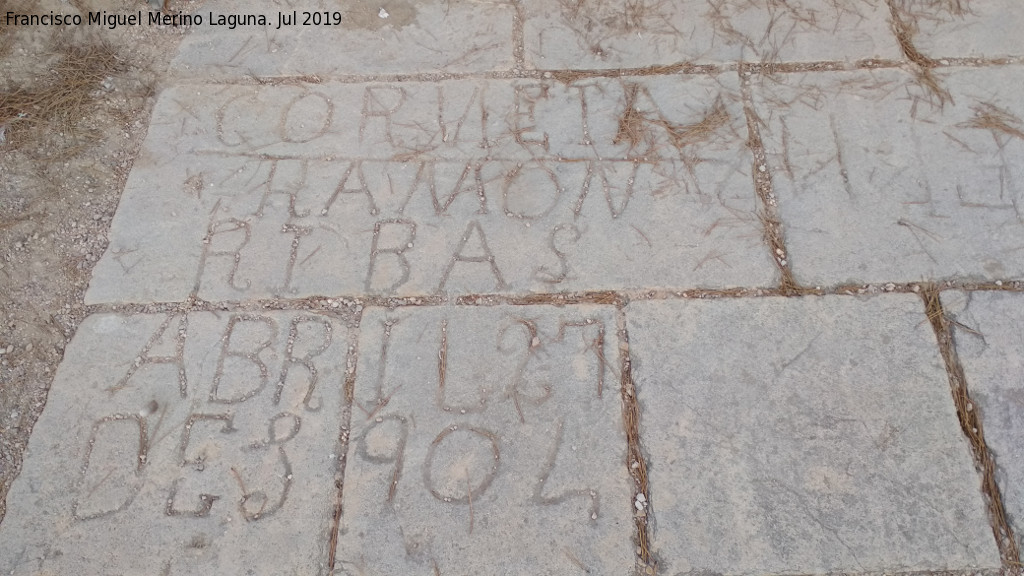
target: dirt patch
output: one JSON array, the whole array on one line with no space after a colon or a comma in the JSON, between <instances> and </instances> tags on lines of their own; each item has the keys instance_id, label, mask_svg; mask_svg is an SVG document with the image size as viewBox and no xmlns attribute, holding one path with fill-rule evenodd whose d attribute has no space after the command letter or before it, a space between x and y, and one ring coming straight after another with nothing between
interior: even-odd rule
<instances>
[{"instance_id":1,"label":"dirt patch","mask_svg":"<svg viewBox=\"0 0 1024 576\"><path fill-rule=\"evenodd\" d=\"M46 400L47 393L65 348L86 311L82 300L92 267L106 249L108 229L128 172L145 132L157 84L184 30L143 26L116 30L81 28L0 27L0 183L0 383L0 520L5 512L4 498L20 467L28 437ZM0 12L41 13L52 11L71 15L89 3L0 0ZM141 0L103 6L109 12L132 12L149 7ZM175 9L191 10L193 2L175 1Z\"/></svg>"},{"instance_id":2,"label":"dirt patch","mask_svg":"<svg viewBox=\"0 0 1024 576\"><path fill-rule=\"evenodd\" d=\"M5 140L11 142L12 146L22 148L43 144L51 127L73 136L86 115L94 106L98 98L98 88L110 87L113 74L126 71L122 62L118 60L116 48L98 35L76 43L64 36L54 36L51 48L57 60L45 81L28 84L16 84L0 95L0 125L6 128Z\"/></svg>"}]
</instances>

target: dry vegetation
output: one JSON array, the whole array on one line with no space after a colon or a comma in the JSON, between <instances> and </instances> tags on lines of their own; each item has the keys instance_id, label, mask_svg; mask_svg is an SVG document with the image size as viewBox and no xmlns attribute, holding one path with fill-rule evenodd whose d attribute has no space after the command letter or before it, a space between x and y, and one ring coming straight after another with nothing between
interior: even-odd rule
<instances>
[{"instance_id":1,"label":"dry vegetation","mask_svg":"<svg viewBox=\"0 0 1024 576\"><path fill-rule=\"evenodd\" d=\"M968 13L964 0L888 0L893 32L904 55L914 67L913 72L918 82L937 102L938 107L942 107L948 102L952 103L952 96L940 83L933 70L940 63L919 51L914 42L914 38L919 31L919 22L926 19L939 20L962 17Z\"/></svg>"},{"instance_id":2,"label":"dry vegetation","mask_svg":"<svg viewBox=\"0 0 1024 576\"><path fill-rule=\"evenodd\" d=\"M0 58L7 56L11 49L12 45L12 41L11 36L7 27L0 27ZM4 6L4 2L0 1L0 13L5 12Z\"/></svg>"},{"instance_id":3,"label":"dry vegetation","mask_svg":"<svg viewBox=\"0 0 1024 576\"><path fill-rule=\"evenodd\" d=\"M98 36L79 45L63 37L56 37L54 41L54 50L59 57L51 75L38 85L20 85L9 88L0 94L0 125L7 127L7 138L13 146L24 148L44 137L46 132L54 128L61 132L74 133L79 123L95 102L102 83L112 74L124 71L124 64L119 61L115 49Z\"/></svg>"},{"instance_id":4,"label":"dry vegetation","mask_svg":"<svg viewBox=\"0 0 1024 576\"><path fill-rule=\"evenodd\" d=\"M623 109L618 121L617 132L612 142L616 144L628 143L631 154L642 144L646 144L647 149L653 148L656 140L652 127L658 127L666 134L670 145L682 154L690 146L707 141L717 132L729 125L730 117L721 98L717 98L701 120L691 124L673 123L660 114L640 111L637 102L641 87L634 83L625 83Z\"/></svg>"},{"instance_id":5,"label":"dry vegetation","mask_svg":"<svg viewBox=\"0 0 1024 576\"><path fill-rule=\"evenodd\" d=\"M1024 141L1024 122L1018 117L1012 113L991 103L980 103L972 107L975 117L958 125L959 127L986 130L990 131L997 145L1002 148L1006 138L1018 138Z\"/></svg>"},{"instance_id":6,"label":"dry vegetation","mask_svg":"<svg viewBox=\"0 0 1024 576\"><path fill-rule=\"evenodd\" d=\"M82 298L93 265L106 249L108 229L135 152L143 136L156 81L180 36L177 31L143 27L115 31L0 26L0 271L0 520L7 488L18 472L29 434L46 400L47 392L65 346L85 314ZM84 2L66 3L55 0L0 0L0 11L71 13ZM119 10L134 10L133 4L117 3Z\"/></svg>"}]
</instances>

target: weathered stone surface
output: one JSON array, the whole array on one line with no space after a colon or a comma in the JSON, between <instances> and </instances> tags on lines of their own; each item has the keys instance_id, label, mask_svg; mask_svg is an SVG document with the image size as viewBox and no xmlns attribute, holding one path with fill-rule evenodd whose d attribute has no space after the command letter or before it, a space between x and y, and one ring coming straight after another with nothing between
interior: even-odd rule
<instances>
[{"instance_id":1,"label":"weathered stone surface","mask_svg":"<svg viewBox=\"0 0 1024 576\"><path fill-rule=\"evenodd\" d=\"M325 574L338 459L342 391L349 343L347 327L337 319L310 313L272 312L260 315L193 313L186 316L100 314L87 318L69 347L31 439L23 469L7 497L7 514L0 528L0 570L4 574Z\"/></svg>"},{"instance_id":2,"label":"weathered stone surface","mask_svg":"<svg viewBox=\"0 0 1024 576\"><path fill-rule=\"evenodd\" d=\"M194 27L184 40L172 65L173 73L187 77L237 79L253 76L324 76L352 74L434 72L474 72L511 69L513 60L512 28L513 10L508 2L478 2L470 0L391 0L384 2L368 0L281 2L234 0L214 0L205 3L199 14L205 19L203 25ZM243 26L230 30L223 26L210 26L210 19L233 14L264 15L268 26ZM278 27L282 15L296 23Z\"/></svg>"},{"instance_id":3,"label":"weathered stone surface","mask_svg":"<svg viewBox=\"0 0 1024 576\"><path fill-rule=\"evenodd\" d=\"M575 0L559 2L544 0L523 0L525 51L528 65L541 69L645 67L683 62L712 63L743 61L786 61L857 60L879 58L900 59L899 47L890 29L886 4L880 0L832 3L815 0L799 0L782 3L765 0L726 1L718 0Z\"/></svg>"},{"instance_id":4,"label":"weathered stone surface","mask_svg":"<svg viewBox=\"0 0 1024 576\"><path fill-rule=\"evenodd\" d=\"M1024 295L998 292L976 292L972 293L943 293L943 306L961 325L953 325L957 351L964 369L970 394L976 403L984 428L986 444L995 457L997 467L996 478L1000 488L1004 507L1019 544L1024 544L1024 431Z\"/></svg>"},{"instance_id":5,"label":"weathered stone surface","mask_svg":"<svg viewBox=\"0 0 1024 576\"><path fill-rule=\"evenodd\" d=\"M753 289L780 283L773 257L786 260L803 286L955 279L1024 279L1024 66L950 67L945 58L1020 55L1024 11L1008 0L207 0L175 58L86 296L87 304L169 302L218 311L176 315L99 313L87 319L67 351L0 525L0 574L219 574L355 576L570 575L635 576L638 543L634 515L649 515L649 542L664 575L996 572L1001 565L968 444L960 431L939 350L919 298L909 295L773 298ZM1024 418L1024 314L1020 294L946 293L942 301L957 320L957 347L986 430L1011 524L1024 534ZM634 500L621 398L622 366L633 367L650 502ZM542 305L553 292L613 290L630 305ZM772 255L762 223L776 208L784 223L785 250ZM672 299L673 290L737 287L742 298ZM352 314L289 310L322 305L317 296L351 296ZM227 14L264 14L270 24L229 29L210 21ZM937 66L869 61L907 58L895 33ZM756 195L754 168L769 175L776 195L764 206ZM768 166L754 167L749 112L767 153ZM736 63L820 63L839 64L765 67L753 76ZM388 296L409 297L401 307L383 308ZM494 294L533 305L496 305ZM648 289L666 300L635 301ZM680 64L714 64L698 74ZM280 16L299 20L276 30Z\"/></svg>"},{"instance_id":6,"label":"weathered stone surface","mask_svg":"<svg viewBox=\"0 0 1024 576\"><path fill-rule=\"evenodd\" d=\"M210 300L343 294L387 294L406 295L689 287L763 286L772 283L776 272L761 237L744 116L735 74L718 77L656 77L589 80L567 85L554 81L456 81L436 83L332 84L313 86L182 86L163 92L143 151L136 161L113 224L109 250L95 270L87 302L179 301L193 293Z\"/></svg>"},{"instance_id":7,"label":"weathered stone surface","mask_svg":"<svg viewBox=\"0 0 1024 576\"><path fill-rule=\"evenodd\" d=\"M587 573L626 576L634 567L631 481L625 465L626 443L621 416L615 310L610 307L511 307L475 308L367 309L362 319L355 395L344 484L343 513L338 548L340 574L432 575L437 574L553 575Z\"/></svg>"},{"instance_id":8,"label":"weathered stone surface","mask_svg":"<svg viewBox=\"0 0 1024 576\"><path fill-rule=\"evenodd\" d=\"M641 435L650 459L649 480L654 523L653 546L667 573L803 573L999 568L999 559L967 443L959 430L945 372L920 300L912 295L887 295L865 300L841 297L631 303L626 309L634 377L642 410Z\"/></svg>"},{"instance_id":9,"label":"weathered stone surface","mask_svg":"<svg viewBox=\"0 0 1024 576\"><path fill-rule=\"evenodd\" d=\"M939 59L953 57L986 57L990 58L1024 55L1024 42L1020 33L1024 26L1024 11L1021 4L1015 0L964 1L960 0L894 0L901 18L915 31L912 38L915 47L927 57Z\"/></svg>"},{"instance_id":10,"label":"weathered stone surface","mask_svg":"<svg viewBox=\"0 0 1024 576\"><path fill-rule=\"evenodd\" d=\"M913 75L897 70L780 75L758 80L754 87L755 104L765 127L762 132L796 279L809 285L854 282L893 282L940 278L1006 279L1024 277L1024 104L1017 95L1024 80L1024 67L932 70L939 92L925 88Z\"/></svg>"}]
</instances>

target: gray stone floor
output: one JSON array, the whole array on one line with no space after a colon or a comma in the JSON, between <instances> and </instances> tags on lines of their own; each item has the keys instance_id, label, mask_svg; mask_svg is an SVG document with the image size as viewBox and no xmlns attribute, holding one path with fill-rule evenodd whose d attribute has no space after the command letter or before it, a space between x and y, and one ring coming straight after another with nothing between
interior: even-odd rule
<instances>
[{"instance_id":1,"label":"gray stone floor","mask_svg":"<svg viewBox=\"0 0 1024 576\"><path fill-rule=\"evenodd\" d=\"M67 349L0 525L0 574L502 575L1019 573L1024 517L1024 108L1024 6L1015 0L517 0L248 2L209 0L198 14L264 13L268 27L194 26L161 93L113 223L109 250L97 266L86 298L92 313ZM274 27L294 10L338 14L340 25Z\"/></svg>"}]
</instances>

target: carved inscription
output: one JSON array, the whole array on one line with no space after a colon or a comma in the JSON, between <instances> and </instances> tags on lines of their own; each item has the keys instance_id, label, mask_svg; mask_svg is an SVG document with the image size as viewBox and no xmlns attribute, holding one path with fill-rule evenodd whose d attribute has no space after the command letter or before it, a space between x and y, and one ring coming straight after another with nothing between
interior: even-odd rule
<instances>
[{"instance_id":1,"label":"carved inscription","mask_svg":"<svg viewBox=\"0 0 1024 576\"><path fill-rule=\"evenodd\" d=\"M745 116L733 75L717 79L658 77L583 82L468 80L435 83L329 84L300 89L292 86L228 87L214 96L210 119L216 133L191 136L189 157L197 160L182 175L180 202L188 202L188 213L205 215L191 295L214 301L345 293L408 295L592 289L600 277L613 287L751 281L751 270L766 279L774 273L760 243L755 194L751 193ZM721 257L707 258L710 244L720 247Z\"/></svg>"},{"instance_id":2,"label":"carved inscription","mask_svg":"<svg viewBox=\"0 0 1024 576\"><path fill-rule=\"evenodd\" d=\"M157 331L153 333L128 370L116 384L108 389L113 393L123 390L139 369L150 364L171 364L176 369L180 396L186 398L188 390L188 384L184 362L184 351L185 339L188 327L187 314L170 314L161 324ZM174 350L172 355L151 355L152 349L162 341L176 317L178 320L174 337Z\"/></svg>"},{"instance_id":3,"label":"carved inscription","mask_svg":"<svg viewBox=\"0 0 1024 576\"><path fill-rule=\"evenodd\" d=\"M148 456L149 442L146 421L137 415L115 414L100 419L94 424L89 438L83 465L78 498L74 501L73 514L77 520L87 520L104 517L122 511L132 503L139 489Z\"/></svg>"},{"instance_id":4,"label":"carved inscription","mask_svg":"<svg viewBox=\"0 0 1024 576\"><path fill-rule=\"evenodd\" d=\"M575 532L590 538L630 517L630 493L623 463L625 445L620 422L620 398L605 391L609 371L617 371L617 361L608 361L613 349L604 334L615 326L614 312L609 308L557 309L535 307L369 310L364 313L352 424L353 428L344 499L348 530L340 535L338 556L344 563L363 557L367 568L403 557L405 570L461 571L467 566L461 559L468 551L514 541L528 547L539 531L557 530L571 540ZM402 554L351 536L357 528L378 542L404 541L416 553ZM591 558L598 547L581 550L579 555ZM426 542L416 535L437 534Z\"/></svg>"},{"instance_id":5,"label":"carved inscription","mask_svg":"<svg viewBox=\"0 0 1024 576\"><path fill-rule=\"evenodd\" d=\"M40 425L62 461L74 461L72 473L46 473L45 493L58 495L40 503L46 516L70 520L59 529L71 536L63 549L68 559L81 558L76 546L131 558L136 549L157 549L162 557L149 559L189 571L183 563L194 553L180 546L181 533L196 533L209 547L224 542L222 554L251 549L233 542L256 534L241 528L249 524L268 540L266 551L254 552L268 562L276 549L280 558L291 557L276 541L293 546L296 540L287 536L297 518L326 525L335 489L338 438L350 339L344 313L328 316L310 312L281 312L226 314L174 312L163 315L90 317L81 330L95 351L88 356L106 358L68 371L76 379L73 402L60 381L55 384L55 404L62 418L56 431L44 419ZM396 462L396 478L401 475L402 445L395 451L368 448L367 458ZM310 543L310 558L320 553L314 542ZM81 361L81 354L71 351L71 362ZM89 565L89 573L104 569Z\"/></svg>"}]
</instances>

